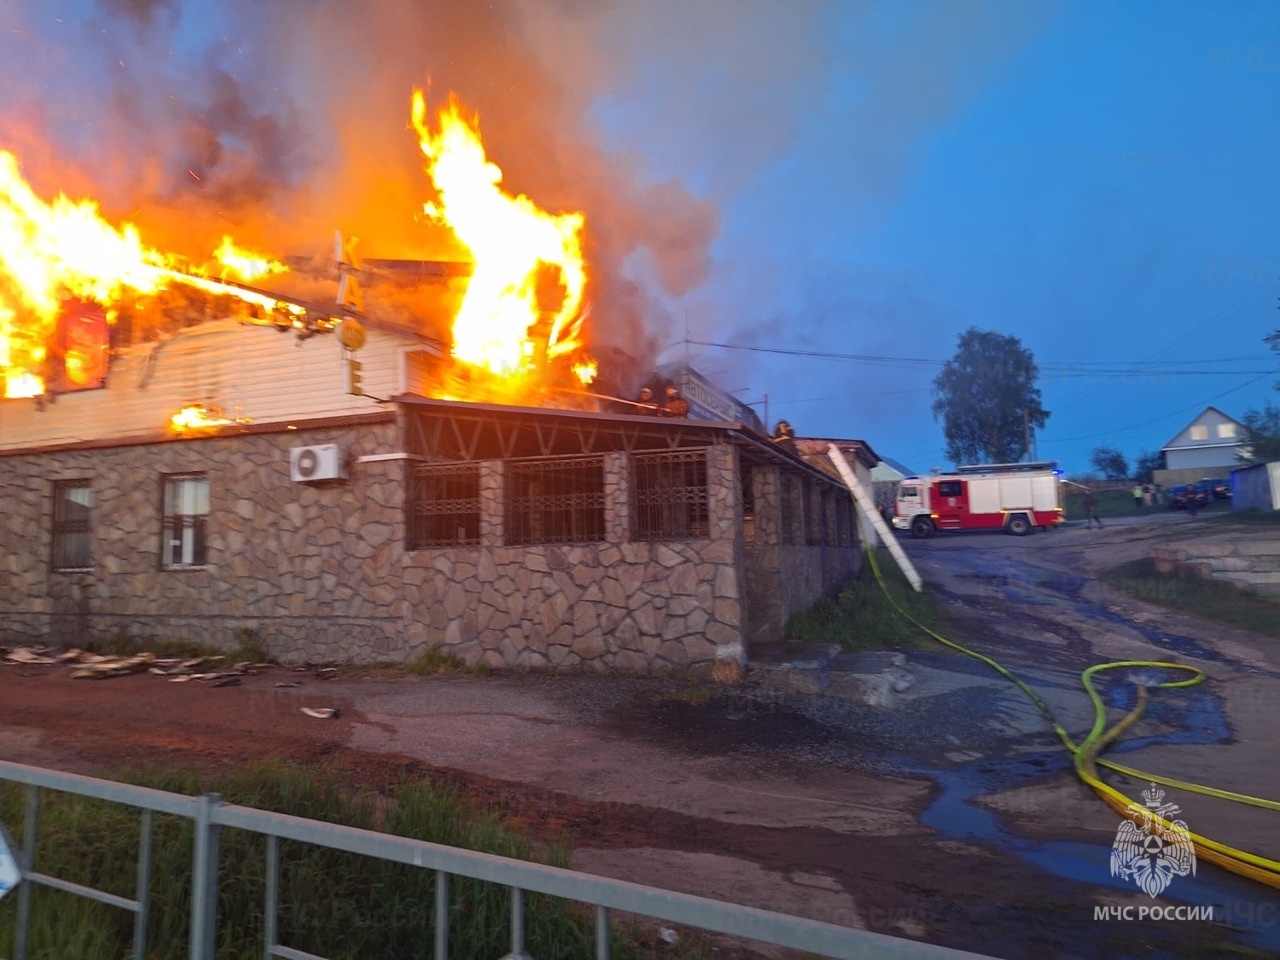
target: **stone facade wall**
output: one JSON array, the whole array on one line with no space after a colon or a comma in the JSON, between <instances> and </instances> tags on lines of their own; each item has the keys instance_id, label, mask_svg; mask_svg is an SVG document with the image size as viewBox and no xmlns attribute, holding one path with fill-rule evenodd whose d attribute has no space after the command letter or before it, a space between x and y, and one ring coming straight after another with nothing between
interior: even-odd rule
<instances>
[{"instance_id":1,"label":"stone facade wall","mask_svg":"<svg viewBox=\"0 0 1280 960\"><path fill-rule=\"evenodd\" d=\"M245 633L282 661L372 662L405 660L431 649L497 667L642 672L703 671L720 659L745 660L744 627L749 621L737 449L728 443L707 448L709 538L659 542L630 541L630 461L626 454L605 454L605 543L503 546L503 462L482 462L480 546L406 551L406 495L409 460L357 460L401 448L394 423L359 428L262 434L0 458L6 521L0 531L0 642L83 643L92 636L122 633L230 648ZM161 570L162 474L205 472L210 490L206 567ZM51 571L51 482L79 477L93 480L91 570ZM349 460L349 481L320 486L292 482L288 451L294 446L337 442Z\"/></svg>"},{"instance_id":2,"label":"stone facade wall","mask_svg":"<svg viewBox=\"0 0 1280 960\"><path fill-rule=\"evenodd\" d=\"M357 457L393 451L398 445L393 424L385 422L350 431L323 430L184 441L0 458L0 481L5 502L19 501L0 530L0 605L5 640L77 644L92 636L124 633L138 637L160 637L222 647L234 644L240 631L249 632L276 654L303 648L344 652L350 659L376 659L389 653L408 609L391 586L404 534L402 461L355 463ZM206 566L161 570L162 478L166 473L206 473L210 492ZM83 571L52 571L51 482L72 479L92 480L91 568ZM338 442L351 462L349 483L313 487L290 480L289 451L294 446Z\"/></svg>"},{"instance_id":3,"label":"stone facade wall","mask_svg":"<svg viewBox=\"0 0 1280 960\"><path fill-rule=\"evenodd\" d=\"M744 581L751 615L746 633L747 644L772 643L783 639L787 621L792 614L808 608L819 598L832 595L858 575L861 567L861 546L854 526L851 546L811 546L784 542L789 539L802 540L809 527L808 519L801 515L793 517L793 533L788 538L782 529L783 476L780 468L756 466L751 471L755 512L753 541L743 546ZM838 542L834 503L828 502L826 530L830 542ZM802 497L806 510L823 501L819 496Z\"/></svg>"}]
</instances>

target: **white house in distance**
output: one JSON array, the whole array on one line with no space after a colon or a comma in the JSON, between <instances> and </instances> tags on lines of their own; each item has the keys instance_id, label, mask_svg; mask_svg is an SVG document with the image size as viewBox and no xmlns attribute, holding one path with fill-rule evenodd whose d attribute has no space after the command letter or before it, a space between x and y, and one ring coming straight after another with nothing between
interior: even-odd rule
<instances>
[{"instance_id":1,"label":"white house in distance","mask_svg":"<svg viewBox=\"0 0 1280 960\"><path fill-rule=\"evenodd\" d=\"M1161 450L1165 457L1165 469L1156 472L1156 482L1165 484L1194 481L1205 477L1224 476L1240 464L1240 455L1247 448L1245 425L1210 405L1174 436Z\"/></svg>"}]
</instances>

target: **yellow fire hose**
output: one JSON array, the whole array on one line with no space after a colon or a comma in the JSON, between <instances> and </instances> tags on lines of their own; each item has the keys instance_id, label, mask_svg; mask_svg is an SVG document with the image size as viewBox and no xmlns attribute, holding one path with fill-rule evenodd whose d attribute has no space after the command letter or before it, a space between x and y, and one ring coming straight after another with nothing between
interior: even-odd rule
<instances>
[{"instance_id":1,"label":"yellow fire hose","mask_svg":"<svg viewBox=\"0 0 1280 960\"><path fill-rule=\"evenodd\" d=\"M1160 776L1101 759L1101 754L1141 718L1146 706L1148 686L1163 688L1190 687L1207 679L1202 671L1189 665L1156 661L1116 661L1092 665L1081 673L1081 682L1094 707L1093 727L1082 743L1076 744L1055 718L1046 702L1024 682L995 660L948 639L921 623L900 606L889 591L873 550L868 546L865 551L877 581L889 602L897 612L938 642L986 664L1019 687L1041 711L1073 757L1075 772L1113 809L1127 818L1138 804L1100 779L1097 768L1101 766L1143 781L1163 784L1177 789L1273 810L1280 810L1280 802L1241 794ZM1136 702L1132 710L1109 729L1106 725L1106 708L1093 682L1094 676L1102 671L1134 667L1170 670L1190 674L1188 678L1147 685L1136 683ZM1238 849L1191 832L1197 856L1230 871L1275 888L1280 888L1280 862ZM1147 812L1167 830L1172 826L1167 820Z\"/></svg>"}]
</instances>

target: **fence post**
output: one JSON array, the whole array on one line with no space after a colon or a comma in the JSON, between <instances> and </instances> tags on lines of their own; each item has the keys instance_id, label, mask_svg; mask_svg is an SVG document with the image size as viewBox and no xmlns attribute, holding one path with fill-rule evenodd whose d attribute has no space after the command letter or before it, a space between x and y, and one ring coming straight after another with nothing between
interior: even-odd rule
<instances>
[{"instance_id":1,"label":"fence post","mask_svg":"<svg viewBox=\"0 0 1280 960\"><path fill-rule=\"evenodd\" d=\"M193 861L189 955L190 960L215 960L219 850L219 827L212 819L213 810L220 802L220 795L211 793L198 798L195 819L194 856Z\"/></svg>"},{"instance_id":2,"label":"fence post","mask_svg":"<svg viewBox=\"0 0 1280 960\"><path fill-rule=\"evenodd\" d=\"M18 855L21 877L18 896L17 918L14 943L15 947L15 960L26 960L31 907L32 883L27 877L35 869L35 848L37 840L37 827L40 798L40 788L34 785L28 785L24 820L23 847Z\"/></svg>"}]
</instances>

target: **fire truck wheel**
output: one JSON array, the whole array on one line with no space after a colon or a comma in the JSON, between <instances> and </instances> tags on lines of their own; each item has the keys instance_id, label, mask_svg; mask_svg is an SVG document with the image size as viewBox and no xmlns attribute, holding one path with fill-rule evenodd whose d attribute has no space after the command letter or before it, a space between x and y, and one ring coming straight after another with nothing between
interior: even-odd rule
<instances>
[{"instance_id":1,"label":"fire truck wheel","mask_svg":"<svg viewBox=\"0 0 1280 960\"><path fill-rule=\"evenodd\" d=\"M1025 536L1031 532L1032 526L1028 518L1023 514L1015 514L1008 519L1007 528L1007 532L1016 536Z\"/></svg>"},{"instance_id":2,"label":"fire truck wheel","mask_svg":"<svg viewBox=\"0 0 1280 960\"><path fill-rule=\"evenodd\" d=\"M926 539L932 537L935 531L935 527L931 520L925 517L919 517L913 520L911 527L912 534L915 538L922 539Z\"/></svg>"}]
</instances>

